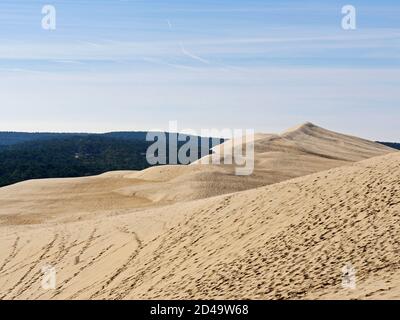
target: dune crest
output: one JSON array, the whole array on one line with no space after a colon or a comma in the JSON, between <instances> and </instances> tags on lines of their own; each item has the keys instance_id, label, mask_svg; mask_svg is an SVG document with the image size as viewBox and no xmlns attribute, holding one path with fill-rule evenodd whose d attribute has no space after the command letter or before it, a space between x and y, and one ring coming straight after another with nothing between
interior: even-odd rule
<instances>
[{"instance_id":1,"label":"dune crest","mask_svg":"<svg viewBox=\"0 0 400 320\"><path fill-rule=\"evenodd\" d=\"M308 123L280 134L258 134L255 139L255 170L253 176L241 177L233 175L232 165L163 166L135 172L125 171L112 172L93 177L28 181L0 189L0 299L229 299L400 298L400 288L396 285L400 279L399 215L400 209L400 153L377 143L329 131ZM57 272L56 290L45 290L41 287L42 267L51 265ZM342 288L342 268L350 264L356 269L356 290Z\"/></svg>"},{"instance_id":2,"label":"dune crest","mask_svg":"<svg viewBox=\"0 0 400 320\"><path fill-rule=\"evenodd\" d=\"M231 146L233 142L229 141L214 148L215 156L220 157L222 165L203 165L199 164L203 159L188 166L180 165L155 166L141 171L123 171L111 172L95 177L64 179L50 179L27 181L0 189L0 223L13 224L22 224L39 223L50 220L71 221L100 214L114 215L131 208L156 207L180 202L206 198L223 194L247 190L268 185L389 153L395 150L377 143L327 130L310 123L306 123L279 134L256 134L254 138L255 166L253 174L249 176L236 176L234 166L223 164L225 145Z\"/></svg>"}]
</instances>

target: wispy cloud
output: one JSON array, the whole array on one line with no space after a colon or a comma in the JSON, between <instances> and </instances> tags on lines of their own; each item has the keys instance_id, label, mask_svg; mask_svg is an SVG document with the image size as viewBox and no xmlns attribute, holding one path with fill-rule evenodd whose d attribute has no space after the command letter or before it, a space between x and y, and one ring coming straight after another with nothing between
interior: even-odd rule
<instances>
[{"instance_id":1,"label":"wispy cloud","mask_svg":"<svg viewBox=\"0 0 400 320\"><path fill-rule=\"evenodd\" d=\"M187 1L133 1L66 1L54 0L58 15L57 30L50 33L40 29L40 1L23 0L19 1L4 0L0 4L0 90L2 115L0 123L2 129L67 130L85 130L104 131L162 126L172 119L177 119L194 128L204 126L252 126L259 131L278 131L296 122L313 121L332 128L376 139L393 139L399 136L400 37L399 4L394 1L355 1L359 20L357 29L350 32L340 29L342 1L334 0L328 2L287 0L279 2L255 0Z\"/></svg>"},{"instance_id":2,"label":"wispy cloud","mask_svg":"<svg viewBox=\"0 0 400 320\"><path fill-rule=\"evenodd\" d=\"M184 47L183 43L180 43L181 51L184 55L189 57L197 61L199 61L205 64L210 64L210 62L190 52Z\"/></svg>"}]
</instances>

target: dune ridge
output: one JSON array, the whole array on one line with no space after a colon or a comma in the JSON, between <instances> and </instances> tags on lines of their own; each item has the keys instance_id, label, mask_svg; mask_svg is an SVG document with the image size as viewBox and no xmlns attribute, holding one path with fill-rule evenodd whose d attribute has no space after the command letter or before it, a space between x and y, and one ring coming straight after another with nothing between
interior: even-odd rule
<instances>
[{"instance_id":1,"label":"dune ridge","mask_svg":"<svg viewBox=\"0 0 400 320\"><path fill-rule=\"evenodd\" d=\"M306 123L279 134L256 134L254 142L255 171L249 176L235 176L233 165L201 165L201 160L189 166L179 165L156 166L140 171L122 171L108 173L94 177L63 179L50 179L27 181L0 189L0 223L40 223L51 219L74 220L101 214L115 215L130 208L157 207L174 203L199 199L256 188L321 171L392 152L393 149L377 143L327 130L310 123ZM224 145L231 145L232 141L228 141L214 148L215 156L224 158Z\"/></svg>"},{"instance_id":2,"label":"dune ridge","mask_svg":"<svg viewBox=\"0 0 400 320\"><path fill-rule=\"evenodd\" d=\"M177 192L173 189L164 190L173 179L184 184L187 174L199 175L227 172L232 168L200 165L154 168L145 172L117 172L80 179L54 179L26 182L0 189L0 299L327 299L400 299L400 258L400 195L400 153L372 142L331 132L308 123L279 135L265 135L256 140L257 177L285 177L279 181L264 180L264 185L254 185L245 180L246 190L227 193L232 187L223 190L213 189L210 197L165 202L162 198L158 203L131 190L132 184L158 185L165 192ZM49 264L57 269L57 290L42 290L41 285L42 267ZM356 269L356 290L342 288L342 267L349 263ZM311 162L294 173L282 174L306 159ZM162 180L162 171L169 174Z\"/></svg>"}]
</instances>

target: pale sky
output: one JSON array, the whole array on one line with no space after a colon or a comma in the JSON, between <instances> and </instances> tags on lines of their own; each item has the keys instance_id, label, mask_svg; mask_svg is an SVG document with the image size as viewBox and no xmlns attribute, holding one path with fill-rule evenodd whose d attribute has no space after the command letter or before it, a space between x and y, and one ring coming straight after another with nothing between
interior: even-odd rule
<instances>
[{"instance_id":1,"label":"pale sky","mask_svg":"<svg viewBox=\"0 0 400 320\"><path fill-rule=\"evenodd\" d=\"M375 140L400 141L400 3L396 1L310 1L209 1L122 1L100 0L50 1L56 8L56 31L43 30L41 26L43 1L29 0L13 1L3 0L0 4L0 131L59 131L100 132L130 130L168 129L168 121L177 120L179 129L236 128L250 128L260 132L279 132L307 120L326 128ZM357 10L357 30L341 29L341 7L351 3Z\"/></svg>"}]
</instances>

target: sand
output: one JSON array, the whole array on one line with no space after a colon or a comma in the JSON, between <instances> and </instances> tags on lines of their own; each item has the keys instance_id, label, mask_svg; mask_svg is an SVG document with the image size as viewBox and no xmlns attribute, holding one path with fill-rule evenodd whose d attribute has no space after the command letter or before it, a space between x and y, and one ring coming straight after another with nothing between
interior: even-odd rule
<instances>
[{"instance_id":1,"label":"sand","mask_svg":"<svg viewBox=\"0 0 400 320\"><path fill-rule=\"evenodd\" d=\"M232 165L201 165L197 163L187 166L173 165L153 167L142 171L116 171L93 177L66 179L50 179L27 181L0 189L0 224L29 224L53 221L68 222L92 218L96 216L111 216L146 207L152 208L256 188L321 171L395 151L383 145L354 137L337 133L321 128L310 123L306 123L281 134L256 134L254 143L255 155L255 171L249 176L236 176ZM216 154L223 158L224 145L213 148ZM232 144L229 140L226 144Z\"/></svg>"},{"instance_id":2,"label":"sand","mask_svg":"<svg viewBox=\"0 0 400 320\"><path fill-rule=\"evenodd\" d=\"M140 172L116 172L87 178L29 181L0 189L0 299L298 299L353 299L400 298L399 278L400 230L400 153L372 142L335 133L308 123L278 135L259 135L256 141L256 169L254 177L232 177L227 166L196 165L153 168ZM57 269L57 290L45 290L41 287L42 269L48 263ZM355 290L342 288L342 268L350 262L356 271L356 286ZM180 189L187 198L181 199ZM208 186L208 192L201 191Z\"/></svg>"}]
</instances>

